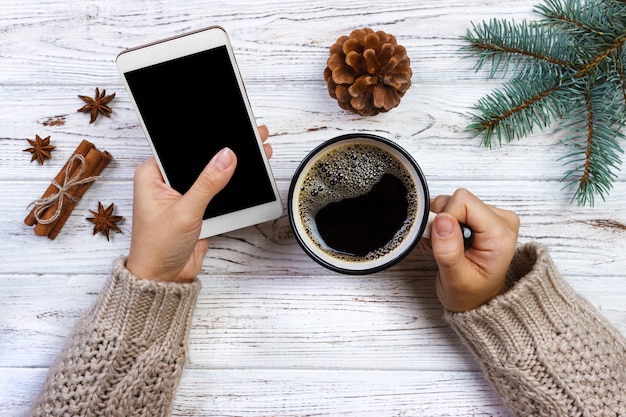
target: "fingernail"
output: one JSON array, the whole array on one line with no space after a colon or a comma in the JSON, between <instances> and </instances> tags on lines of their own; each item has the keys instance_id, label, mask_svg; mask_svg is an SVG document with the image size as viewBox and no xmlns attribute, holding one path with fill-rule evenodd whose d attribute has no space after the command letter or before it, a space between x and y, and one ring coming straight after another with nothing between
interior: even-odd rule
<instances>
[{"instance_id":1,"label":"fingernail","mask_svg":"<svg viewBox=\"0 0 626 417\"><path fill-rule=\"evenodd\" d=\"M453 234L455 227L459 227L455 223L457 222L452 218L448 216L438 216L435 220L433 228L438 237L446 238Z\"/></svg>"},{"instance_id":2,"label":"fingernail","mask_svg":"<svg viewBox=\"0 0 626 417\"><path fill-rule=\"evenodd\" d=\"M227 170L231 166L234 161L234 155L233 151L229 148L224 148L216 155L215 165L218 169L222 171Z\"/></svg>"}]
</instances>

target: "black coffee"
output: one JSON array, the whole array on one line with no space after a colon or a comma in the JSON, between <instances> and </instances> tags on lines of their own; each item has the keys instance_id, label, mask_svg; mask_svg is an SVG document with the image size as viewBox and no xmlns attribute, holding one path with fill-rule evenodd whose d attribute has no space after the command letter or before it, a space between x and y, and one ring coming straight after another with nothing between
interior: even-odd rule
<instances>
[{"instance_id":1,"label":"black coffee","mask_svg":"<svg viewBox=\"0 0 626 417\"><path fill-rule=\"evenodd\" d=\"M335 258L352 262L370 261L386 255L399 246L407 235L417 215L418 208L416 186L408 169L398 158L385 149L369 143L349 143L335 146L318 158L307 171L298 194L298 214L306 233L320 250Z\"/></svg>"},{"instance_id":2,"label":"black coffee","mask_svg":"<svg viewBox=\"0 0 626 417\"><path fill-rule=\"evenodd\" d=\"M401 180L390 174L384 174L379 182L367 193L358 197L346 199L329 204L321 209L314 218L320 236L328 246L340 252L361 257L377 249L385 246L402 226L407 217L408 204L406 187Z\"/></svg>"}]
</instances>

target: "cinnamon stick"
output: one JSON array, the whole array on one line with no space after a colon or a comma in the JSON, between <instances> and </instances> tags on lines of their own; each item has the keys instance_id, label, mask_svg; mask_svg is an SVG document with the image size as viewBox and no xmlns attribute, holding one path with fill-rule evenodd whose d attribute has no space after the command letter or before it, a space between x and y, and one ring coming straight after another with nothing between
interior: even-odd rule
<instances>
[{"instance_id":1,"label":"cinnamon stick","mask_svg":"<svg viewBox=\"0 0 626 417\"><path fill-rule=\"evenodd\" d=\"M55 239L68 219L71 213L78 202L76 201L69 201L63 210L60 217L54 224L47 236L51 239ZM108 151L103 151L91 174L88 176L98 176L104 169L112 159L112 155ZM79 200L80 200L92 183L88 183L82 185L75 195L71 194Z\"/></svg>"},{"instance_id":2,"label":"cinnamon stick","mask_svg":"<svg viewBox=\"0 0 626 417\"><path fill-rule=\"evenodd\" d=\"M35 234L42 236L48 236L53 227L66 213L69 218L74 205L70 206L72 199L66 195L62 195L58 202L47 208L44 213L40 217L41 220L49 220L55 215L58 205L61 205L61 211L58 218L51 223L45 223L41 222L36 224L34 230ZM87 178L92 176L98 162L102 159L101 152L94 148L92 148L85 157L82 178ZM74 167L69 167L74 171L58 184L61 184L68 178L72 178L79 173L82 164L78 160ZM76 195L80 192L80 189L89 184L84 184L75 186L68 190L68 194L74 198L81 198Z\"/></svg>"},{"instance_id":3,"label":"cinnamon stick","mask_svg":"<svg viewBox=\"0 0 626 417\"><path fill-rule=\"evenodd\" d=\"M86 140L82 140L72 155L68 160L63 167L56 176L54 181L58 184L62 183L65 177L68 166L71 162L74 155L79 154L85 157L91 149L95 148L94 144ZM31 226L35 225L36 221L35 214L37 207L33 207L33 208L27 216L24 221L27 225ZM51 183L43 194L42 199L49 197L57 192L58 188Z\"/></svg>"}]
</instances>

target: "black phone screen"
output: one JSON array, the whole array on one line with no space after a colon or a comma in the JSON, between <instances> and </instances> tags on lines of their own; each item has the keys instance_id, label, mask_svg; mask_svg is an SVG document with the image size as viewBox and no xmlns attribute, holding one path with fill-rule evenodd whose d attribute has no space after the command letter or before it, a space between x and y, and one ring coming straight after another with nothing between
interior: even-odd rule
<instances>
[{"instance_id":1,"label":"black phone screen","mask_svg":"<svg viewBox=\"0 0 626 417\"><path fill-rule=\"evenodd\" d=\"M253 129L226 46L216 48L128 72L124 74L159 159L172 188L184 194L191 186L209 161L218 151L227 146L233 150L237 157L237 167L231 181L209 204L204 215L206 219L276 200Z\"/></svg>"}]
</instances>

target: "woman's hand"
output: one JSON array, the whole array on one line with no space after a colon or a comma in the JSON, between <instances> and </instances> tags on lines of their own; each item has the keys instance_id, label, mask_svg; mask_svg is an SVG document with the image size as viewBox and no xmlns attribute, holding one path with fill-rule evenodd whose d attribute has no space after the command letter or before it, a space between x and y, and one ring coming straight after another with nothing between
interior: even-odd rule
<instances>
[{"instance_id":1,"label":"woman's hand","mask_svg":"<svg viewBox=\"0 0 626 417\"><path fill-rule=\"evenodd\" d=\"M133 219L131 245L126 267L136 276L147 279L182 282L191 280L199 274L209 245L208 239L199 240L204 211L212 198L224 188L234 173L237 163L236 155L229 148L224 148L213 157L188 192L182 195L165 184L155 159L152 158L139 166L135 172L134 185ZM269 135L267 127L259 125L259 131L264 143ZM272 147L265 142L264 147L267 158L271 157Z\"/></svg>"},{"instance_id":2,"label":"woman's hand","mask_svg":"<svg viewBox=\"0 0 626 417\"><path fill-rule=\"evenodd\" d=\"M431 244L434 256L439 267L436 283L437 294L444 307L451 311L458 312L470 310L487 302L505 290L505 278L516 248L520 222L519 218L514 212L487 205L467 190L459 189L451 196L439 196L431 202L431 211L438 213L434 221L431 236ZM464 251L462 234L458 222L468 224L473 230L473 238L471 247Z\"/></svg>"}]
</instances>

